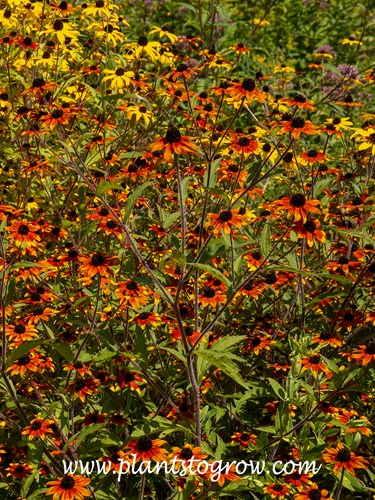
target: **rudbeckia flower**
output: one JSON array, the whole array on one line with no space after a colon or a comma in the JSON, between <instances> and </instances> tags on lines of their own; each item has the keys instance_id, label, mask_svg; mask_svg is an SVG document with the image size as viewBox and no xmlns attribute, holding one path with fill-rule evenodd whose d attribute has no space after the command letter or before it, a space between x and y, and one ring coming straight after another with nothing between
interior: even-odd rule
<instances>
[{"instance_id":1,"label":"rudbeckia flower","mask_svg":"<svg viewBox=\"0 0 375 500\"><path fill-rule=\"evenodd\" d=\"M287 214L289 218L293 214L296 221L303 220L301 221L306 224L307 218L306 214L309 212L314 213L320 213L320 210L316 206L320 204L319 200L307 200L304 194L300 193L285 197L272 203L279 210L286 210L289 212Z\"/></svg>"},{"instance_id":2,"label":"rudbeckia flower","mask_svg":"<svg viewBox=\"0 0 375 500\"><path fill-rule=\"evenodd\" d=\"M51 428L51 424L55 424L53 420L45 420L41 418L35 418L22 432L22 434L29 436L29 440L33 440L34 438L38 437L44 440L47 434L53 433L53 430Z\"/></svg>"},{"instance_id":3,"label":"rudbeckia flower","mask_svg":"<svg viewBox=\"0 0 375 500\"><path fill-rule=\"evenodd\" d=\"M113 70L106 69L102 72L107 75L102 80L103 83L107 81L111 81L111 89L123 89L124 87L128 87L131 83L131 79L135 76L133 71L126 71L123 67L119 67Z\"/></svg>"},{"instance_id":4,"label":"rudbeckia flower","mask_svg":"<svg viewBox=\"0 0 375 500\"><path fill-rule=\"evenodd\" d=\"M128 455L135 454L135 461L150 461L161 462L167 460L168 456L168 451L161 447L167 442L165 440L157 439L153 440L147 436L142 436L141 438L130 441L126 447L129 451L128 450Z\"/></svg>"},{"instance_id":5,"label":"rudbeckia flower","mask_svg":"<svg viewBox=\"0 0 375 500\"><path fill-rule=\"evenodd\" d=\"M79 475L74 475L68 474L59 479L47 482L47 486L50 486L46 492L46 495L53 495L53 500L82 500L86 497L90 497L90 493L86 487L90 483L90 479Z\"/></svg>"},{"instance_id":6,"label":"rudbeckia flower","mask_svg":"<svg viewBox=\"0 0 375 500\"><path fill-rule=\"evenodd\" d=\"M213 226L213 232L215 236L219 236L222 230L226 234L230 234L234 228L240 227L244 225L246 221L244 216L239 214L240 210L239 207L235 209L221 211L219 214L210 213L206 216L210 219L205 226Z\"/></svg>"},{"instance_id":7,"label":"rudbeckia flower","mask_svg":"<svg viewBox=\"0 0 375 500\"><path fill-rule=\"evenodd\" d=\"M262 490L266 493L269 494L273 498L285 498L288 494L289 496L290 489L289 485L278 483L270 483Z\"/></svg>"},{"instance_id":8,"label":"rudbeckia flower","mask_svg":"<svg viewBox=\"0 0 375 500\"><path fill-rule=\"evenodd\" d=\"M298 139L302 133L309 135L314 135L319 134L320 131L318 127L314 125L311 121L304 119L300 117L295 117L288 121L282 121L282 127L280 133L290 132L294 139Z\"/></svg>"},{"instance_id":9,"label":"rudbeckia flower","mask_svg":"<svg viewBox=\"0 0 375 500\"><path fill-rule=\"evenodd\" d=\"M322 455L323 459L326 463L334 463L333 471L336 475L340 470L344 469L350 473L351 475L355 476L355 469L361 468L362 469L367 469L368 464L368 460L362 457L356 456L354 452L351 452L349 448L341 443L338 443L336 447L328 447Z\"/></svg>"},{"instance_id":10,"label":"rudbeckia flower","mask_svg":"<svg viewBox=\"0 0 375 500\"><path fill-rule=\"evenodd\" d=\"M325 232L320 229L320 222L315 219L309 219L304 224L301 220L295 225L293 229L297 232L298 236L302 238L305 238L309 247L312 247L314 243L314 238L318 241L323 244L326 242L326 236Z\"/></svg>"},{"instance_id":11,"label":"rudbeckia flower","mask_svg":"<svg viewBox=\"0 0 375 500\"><path fill-rule=\"evenodd\" d=\"M172 158L173 154L179 155L182 154L195 154L197 151L197 146L192 142L190 137L186 136L182 136L179 130L175 127L169 127L166 133L165 137L157 139L150 146L150 150L153 152L159 151L164 151L163 155L165 160L170 161Z\"/></svg>"}]
</instances>

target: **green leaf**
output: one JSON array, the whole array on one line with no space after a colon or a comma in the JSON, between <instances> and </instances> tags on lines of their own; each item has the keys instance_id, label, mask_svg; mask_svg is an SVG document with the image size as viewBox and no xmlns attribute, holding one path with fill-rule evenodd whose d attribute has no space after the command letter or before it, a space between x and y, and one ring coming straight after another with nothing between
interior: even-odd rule
<instances>
[{"instance_id":1,"label":"green leaf","mask_svg":"<svg viewBox=\"0 0 375 500\"><path fill-rule=\"evenodd\" d=\"M284 390L280 384L275 380L271 378L268 378L268 380L272 388L275 393L281 400L285 400L286 399L286 395Z\"/></svg>"},{"instance_id":2,"label":"green leaf","mask_svg":"<svg viewBox=\"0 0 375 500\"><path fill-rule=\"evenodd\" d=\"M130 217L133 208L137 200L143 191L153 184L153 182L152 181L148 181L137 187L128 198L125 208L124 217L124 223L126 224Z\"/></svg>"},{"instance_id":3,"label":"green leaf","mask_svg":"<svg viewBox=\"0 0 375 500\"><path fill-rule=\"evenodd\" d=\"M120 184L113 182L106 181L102 181L98 184L97 189L97 195L100 196L102 195L109 190L114 189L120 190L124 190L124 189Z\"/></svg>"},{"instance_id":4,"label":"green leaf","mask_svg":"<svg viewBox=\"0 0 375 500\"><path fill-rule=\"evenodd\" d=\"M187 263L187 266L191 266L202 270L207 272L216 278L217 278L223 282L228 286L226 287L231 287L231 283L230 281L222 272L215 268L211 266L205 264L195 263Z\"/></svg>"},{"instance_id":5,"label":"green leaf","mask_svg":"<svg viewBox=\"0 0 375 500\"><path fill-rule=\"evenodd\" d=\"M243 379L240 374L240 370L238 366L231 358L228 353L218 352L213 351L211 350L198 350L194 351L194 354L208 362L209 365L213 365L231 378L237 383L243 387L247 390L250 390L249 386Z\"/></svg>"},{"instance_id":6,"label":"green leaf","mask_svg":"<svg viewBox=\"0 0 375 500\"><path fill-rule=\"evenodd\" d=\"M269 255L271 246L271 241L270 243L271 238L270 225L269 219L268 219L264 226L260 239L260 247L263 258L265 258Z\"/></svg>"},{"instance_id":7,"label":"green leaf","mask_svg":"<svg viewBox=\"0 0 375 500\"><path fill-rule=\"evenodd\" d=\"M74 359L74 355L71 349L68 344L64 343L58 343L52 345L53 349L55 349L67 362L71 363Z\"/></svg>"}]
</instances>

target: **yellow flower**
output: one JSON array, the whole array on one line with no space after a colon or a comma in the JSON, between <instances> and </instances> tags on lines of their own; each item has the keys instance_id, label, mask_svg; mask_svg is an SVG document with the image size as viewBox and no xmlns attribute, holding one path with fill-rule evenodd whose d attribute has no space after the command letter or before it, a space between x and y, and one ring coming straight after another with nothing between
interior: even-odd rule
<instances>
[{"instance_id":1,"label":"yellow flower","mask_svg":"<svg viewBox=\"0 0 375 500\"><path fill-rule=\"evenodd\" d=\"M353 136L357 141L361 142L358 149L361 151L371 148L371 154L374 155L375 153L375 128L371 127L366 130L360 129L354 129L357 131L353 134L352 138Z\"/></svg>"},{"instance_id":2,"label":"yellow flower","mask_svg":"<svg viewBox=\"0 0 375 500\"><path fill-rule=\"evenodd\" d=\"M355 45L363 45L361 41L356 40L352 37L350 37L348 38L342 39L340 43L343 44L349 44L350 46Z\"/></svg>"},{"instance_id":3,"label":"yellow flower","mask_svg":"<svg viewBox=\"0 0 375 500\"><path fill-rule=\"evenodd\" d=\"M89 6L85 9L84 9L82 13L84 17L91 15L101 17L111 18L111 10L116 9L118 9L118 6L110 3L109 1L102 0L98 0L93 4L89 4Z\"/></svg>"},{"instance_id":4,"label":"yellow flower","mask_svg":"<svg viewBox=\"0 0 375 500\"><path fill-rule=\"evenodd\" d=\"M137 59L145 55L147 55L151 60L153 62L161 58L158 50L160 49L161 45L159 42L149 42L146 36L141 36L136 43L134 42L128 44L128 47L133 50L129 55L131 56L130 60Z\"/></svg>"},{"instance_id":5,"label":"yellow flower","mask_svg":"<svg viewBox=\"0 0 375 500\"><path fill-rule=\"evenodd\" d=\"M107 69L103 71L106 75L101 81L104 82L111 80L111 89L122 89L125 87L129 86L131 82L131 78L135 76L133 71L126 71L123 67L119 67L113 70Z\"/></svg>"},{"instance_id":6,"label":"yellow flower","mask_svg":"<svg viewBox=\"0 0 375 500\"><path fill-rule=\"evenodd\" d=\"M107 24L97 23L92 23L87 29L94 31L98 37L106 37L106 43L110 43L114 48L117 44L117 42L124 42L125 36L116 25L117 21L113 17Z\"/></svg>"},{"instance_id":7,"label":"yellow flower","mask_svg":"<svg viewBox=\"0 0 375 500\"><path fill-rule=\"evenodd\" d=\"M41 34L55 34L60 44L65 44L65 38L68 37L72 39L76 39L79 33L78 31L74 30L70 24L61 20L62 19L56 19L53 23L47 30L41 32Z\"/></svg>"},{"instance_id":8,"label":"yellow flower","mask_svg":"<svg viewBox=\"0 0 375 500\"><path fill-rule=\"evenodd\" d=\"M155 26L154 25L149 33L149 35L151 35L156 33L160 34L159 35L160 40L163 36L165 36L172 42L170 43L174 43L178 41L178 37L172 33L166 28L165 27L159 28Z\"/></svg>"},{"instance_id":9,"label":"yellow flower","mask_svg":"<svg viewBox=\"0 0 375 500\"><path fill-rule=\"evenodd\" d=\"M348 129L350 129L353 124L350 120L349 118L341 118L337 117L335 118L331 118L327 119L325 123L334 125L336 130L339 131L344 131Z\"/></svg>"},{"instance_id":10,"label":"yellow flower","mask_svg":"<svg viewBox=\"0 0 375 500\"><path fill-rule=\"evenodd\" d=\"M127 115L129 120L133 118L138 122L139 121L143 120L146 126L148 126L151 121L152 121L153 117L152 113L148 110L146 106L142 104L138 105L134 105L128 106L123 110L125 111Z\"/></svg>"}]
</instances>

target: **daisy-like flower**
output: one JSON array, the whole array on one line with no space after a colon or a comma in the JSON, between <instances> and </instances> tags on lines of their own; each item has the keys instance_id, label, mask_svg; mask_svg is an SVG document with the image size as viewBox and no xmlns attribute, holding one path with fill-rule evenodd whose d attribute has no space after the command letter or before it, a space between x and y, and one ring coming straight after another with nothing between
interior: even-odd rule
<instances>
[{"instance_id":1,"label":"daisy-like flower","mask_svg":"<svg viewBox=\"0 0 375 500\"><path fill-rule=\"evenodd\" d=\"M5 328L5 332L11 341L13 341L16 343L23 343L21 342L32 340L38 337L38 332L35 327L29 324L25 324L20 322L15 325L7 325Z\"/></svg>"},{"instance_id":2,"label":"daisy-like flower","mask_svg":"<svg viewBox=\"0 0 375 500\"><path fill-rule=\"evenodd\" d=\"M355 129L356 131L354 135L353 133L353 137L357 140L356 141L360 142L358 149L360 151L370 149L370 152L373 156L375 153L375 128L371 127L370 127L365 130L361 129Z\"/></svg>"},{"instance_id":3,"label":"daisy-like flower","mask_svg":"<svg viewBox=\"0 0 375 500\"><path fill-rule=\"evenodd\" d=\"M138 59L146 55L153 62L157 61L160 57L159 50L161 46L160 42L150 42L146 36L141 36L137 42L133 42L126 45L132 50L131 55L132 61L134 58Z\"/></svg>"},{"instance_id":4,"label":"daisy-like flower","mask_svg":"<svg viewBox=\"0 0 375 500\"><path fill-rule=\"evenodd\" d=\"M41 77L36 77L32 82L31 86L27 89L22 92L22 95L26 94L31 93L37 97L41 97L47 91L53 91L58 85L57 83L53 82L47 82Z\"/></svg>"},{"instance_id":5,"label":"daisy-like flower","mask_svg":"<svg viewBox=\"0 0 375 500\"><path fill-rule=\"evenodd\" d=\"M165 440L157 439L152 440L149 436L142 436L141 438L130 441L126 447L129 450L128 455L135 454L135 461L150 461L161 462L167 460L168 456L168 451L161 447L167 442Z\"/></svg>"},{"instance_id":6,"label":"daisy-like flower","mask_svg":"<svg viewBox=\"0 0 375 500\"><path fill-rule=\"evenodd\" d=\"M149 111L145 105L129 105L131 106L126 106L124 110L127 115L129 120L133 119L134 118L137 122L139 121L143 121L147 127L153 119L153 114ZM118 109L124 109L119 106Z\"/></svg>"},{"instance_id":7,"label":"daisy-like flower","mask_svg":"<svg viewBox=\"0 0 375 500\"><path fill-rule=\"evenodd\" d=\"M237 208L238 209L224 210L218 214L210 213L207 215L210 220L206 223L206 227L213 226L213 232L215 236L219 236L222 230L226 234L230 234L234 228L243 226L246 222L246 218L239 213L241 209Z\"/></svg>"},{"instance_id":8,"label":"daisy-like flower","mask_svg":"<svg viewBox=\"0 0 375 500\"><path fill-rule=\"evenodd\" d=\"M111 386L111 391L117 391L126 387L129 387L133 391L140 393L141 391L139 387L138 383L143 383L146 381L139 374L130 371L120 370L119 374L115 379L115 384Z\"/></svg>"},{"instance_id":9,"label":"daisy-like flower","mask_svg":"<svg viewBox=\"0 0 375 500\"><path fill-rule=\"evenodd\" d=\"M353 124L350 120L350 119L345 117L343 118L336 117L334 118L328 118L325 123L328 124L334 125L335 129L338 131L344 131L350 129Z\"/></svg>"},{"instance_id":10,"label":"daisy-like flower","mask_svg":"<svg viewBox=\"0 0 375 500\"><path fill-rule=\"evenodd\" d=\"M225 469L225 472L222 472L219 479L217 481L217 476L214 472L213 473L211 468L208 468L207 472L206 473L202 475L205 479L209 481L213 481L214 476L216 481L213 483L216 484L222 488L224 485L226 481L235 482L241 481L241 477L236 474L236 467L233 463L230 467Z\"/></svg>"},{"instance_id":11,"label":"daisy-like flower","mask_svg":"<svg viewBox=\"0 0 375 500\"><path fill-rule=\"evenodd\" d=\"M90 497L90 491L85 487L90 483L90 479L79 475L66 474L61 478L51 481L47 482L47 486L50 486L46 492L46 495L53 495L52 500L82 500L86 497Z\"/></svg>"},{"instance_id":12,"label":"daisy-like flower","mask_svg":"<svg viewBox=\"0 0 375 500\"><path fill-rule=\"evenodd\" d=\"M90 368L86 365L79 361L74 361L73 363L68 365L64 367L64 371L75 371L80 375L86 375L91 376L92 373Z\"/></svg>"},{"instance_id":13,"label":"daisy-like flower","mask_svg":"<svg viewBox=\"0 0 375 500\"><path fill-rule=\"evenodd\" d=\"M304 491L300 492L294 496L294 500L334 500L330 497L328 497L329 493L328 490L322 489L321 491L316 483L312 483L311 485L306 488L304 488Z\"/></svg>"},{"instance_id":14,"label":"daisy-like flower","mask_svg":"<svg viewBox=\"0 0 375 500\"><path fill-rule=\"evenodd\" d=\"M324 163L329 158L321 151L313 150L309 150L298 156L299 160L302 165L312 165L315 163Z\"/></svg>"},{"instance_id":15,"label":"daisy-like flower","mask_svg":"<svg viewBox=\"0 0 375 500\"><path fill-rule=\"evenodd\" d=\"M285 498L287 494L288 495L290 491L290 487L288 485L279 483L269 483L263 490L264 492L269 494L273 498Z\"/></svg>"},{"instance_id":16,"label":"daisy-like flower","mask_svg":"<svg viewBox=\"0 0 375 500\"><path fill-rule=\"evenodd\" d=\"M299 221L297 223L293 228L297 233L300 238L306 239L308 246L312 247L314 243L314 238L318 241L323 244L326 242L326 236L325 232L320 229L320 222L315 219L310 219L305 222Z\"/></svg>"},{"instance_id":17,"label":"daisy-like flower","mask_svg":"<svg viewBox=\"0 0 375 500\"><path fill-rule=\"evenodd\" d=\"M86 397L92 395L96 389L99 381L91 377L83 379L77 379L74 383L70 384L69 389L70 392L74 392L84 404L85 400L86 402Z\"/></svg>"},{"instance_id":18,"label":"daisy-like flower","mask_svg":"<svg viewBox=\"0 0 375 500\"><path fill-rule=\"evenodd\" d=\"M256 81L251 78L247 78L240 82L232 82L231 86L227 90L227 92L236 102L244 98L249 105L254 99L262 103L266 101L267 95L265 92L261 91L256 88Z\"/></svg>"},{"instance_id":19,"label":"daisy-like flower","mask_svg":"<svg viewBox=\"0 0 375 500\"><path fill-rule=\"evenodd\" d=\"M51 7L61 15L63 16L67 16L67 14L71 14L74 10L74 8L72 4L66 2L68 1L64 0L63 0L59 3L57 3L51 4Z\"/></svg>"},{"instance_id":20,"label":"daisy-like flower","mask_svg":"<svg viewBox=\"0 0 375 500\"><path fill-rule=\"evenodd\" d=\"M33 440L34 438L38 437L44 441L46 434L54 433L50 426L55 422L52 420L44 420L41 418L37 418L30 422L30 425L25 428L22 432L23 435L29 436L29 440Z\"/></svg>"},{"instance_id":21,"label":"daisy-like flower","mask_svg":"<svg viewBox=\"0 0 375 500\"><path fill-rule=\"evenodd\" d=\"M250 49L249 49L242 43L237 43L239 44L230 47L230 49L234 51L238 54L246 54L250 53Z\"/></svg>"},{"instance_id":22,"label":"daisy-like flower","mask_svg":"<svg viewBox=\"0 0 375 500\"><path fill-rule=\"evenodd\" d=\"M290 106L295 106L298 108L303 109L307 109L313 111L316 109L314 105L314 101L308 101L304 96L300 94L296 94L294 97L290 98L282 98L278 101L288 104Z\"/></svg>"},{"instance_id":23,"label":"daisy-like flower","mask_svg":"<svg viewBox=\"0 0 375 500\"><path fill-rule=\"evenodd\" d=\"M201 305L204 308L210 305L213 307L217 307L218 304L222 304L226 302L226 296L223 291L214 287L210 286L205 286L201 292L198 296L198 301Z\"/></svg>"},{"instance_id":24,"label":"daisy-like flower","mask_svg":"<svg viewBox=\"0 0 375 500\"><path fill-rule=\"evenodd\" d=\"M175 462L176 466L176 469L180 469L183 464L186 468L188 465L188 461L193 458L201 461L205 459L209 455L202 453L200 446L194 446L190 444L185 444L183 448L177 447L172 447L172 453L168 456L171 461L175 458L179 460Z\"/></svg>"},{"instance_id":25,"label":"daisy-like flower","mask_svg":"<svg viewBox=\"0 0 375 500\"><path fill-rule=\"evenodd\" d=\"M93 15L94 17L109 18L112 16L111 10L118 9L119 7L108 0L96 0L95 4L90 4L85 8L84 13L85 17Z\"/></svg>"},{"instance_id":26,"label":"daisy-like flower","mask_svg":"<svg viewBox=\"0 0 375 500\"><path fill-rule=\"evenodd\" d=\"M149 35L155 34L159 34L159 39L163 38L164 36L168 38L172 44L178 41L178 37L169 30L169 28L164 26L160 28L155 26L153 26L149 32Z\"/></svg>"},{"instance_id":27,"label":"daisy-like flower","mask_svg":"<svg viewBox=\"0 0 375 500\"><path fill-rule=\"evenodd\" d=\"M272 339L269 335L265 335L262 337L259 335L254 335L248 338L245 346L243 350L245 353L250 351L254 353L254 354L258 356L262 350L270 350L272 345L276 343L276 341Z\"/></svg>"},{"instance_id":28,"label":"daisy-like flower","mask_svg":"<svg viewBox=\"0 0 375 500\"><path fill-rule=\"evenodd\" d=\"M120 305L124 305L129 304L136 309L140 309L147 304L149 300L150 290L146 287L137 283L133 280L130 279L125 282L118 283L118 287L116 291L116 295L120 301Z\"/></svg>"},{"instance_id":29,"label":"daisy-like flower","mask_svg":"<svg viewBox=\"0 0 375 500\"><path fill-rule=\"evenodd\" d=\"M369 461L362 457L356 456L354 452L351 452L349 448L341 443L338 443L336 447L328 447L322 455L323 460L327 463L334 463L333 471L336 475L342 469L344 469L350 473L351 475L355 476L355 469L361 468L366 470L368 465Z\"/></svg>"},{"instance_id":30,"label":"daisy-like flower","mask_svg":"<svg viewBox=\"0 0 375 500\"><path fill-rule=\"evenodd\" d=\"M7 476L11 476L15 478L24 478L30 475L33 471L31 466L27 464L23 463L16 463L12 462L6 469L7 473Z\"/></svg>"},{"instance_id":31,"label":"daisy-like flower","mask_svg":"<svg viewBox=\"0 0 375 500\"><path fill-rule=\"evenodd\" d=\"M72 27L69 23L64 21L60 19L56 19L48 28L40 33L43 34L52 34L56 36L60 44L64 44L67 37L70 39L75 40L77 39L79 32Z\"/></svg>"},{"instance_id":32,"label":"daisy-like flower","mask_svg":"<svg viewBox=\"0 0 375 500\"><path fill-rule=\"evenodd\" d=\"M312 370L313 374L317 375L319 371L323 371L327 376L331 376L332 374L327 367L323 362L320 355L318 353L314 353L311 355L307 356L303 358L300 362L302 366L302 371L304 371L308 369Z\"/></svg>"},{"instance_id":33,"label":"daisy-like flower","mask_svg":"<svg viewBox=\"0 0 375 500\"><path fill-rule=\"evenodd\" d=\"M357 40L353 37L349 37L341 40L340 43L344 45L349 44L350 46L355 45L362 45L362 42Z\"/></svg>"},{"instance_id":34,"label":"daisy-like flower","mask_svg":"<svg viewBox=\"0 0 375 500\"><path fill-rule=\"evenodd\" d=\"M57 108L52 110L50 114L45 115L41 117L43 124L51 129L55 127L60 124L63 125L67 124L71 118L72 118L73 114L69 108Z\"/></svg>"},{"instance_id":35,"label":"daisy-like flower","mask_svg":"<svg viewBox=\"0 0 375 500\"><path fill-rule=\"evenodd\" d=\"M244 447L248 447L251 444L255 444L256 442L256 435L245 432L241 433L242 432L236 432L231 436L232 440L232 444L240 443L239 444Z\"/></svg>"},{"instance_id":36,"label":"daisy-like flower","mask_svg":"<svg viewBox=\"0 0 375 500\"><path fill-rule=\"evenodd\" d=\"M248 153L252 153L256 152L259 146L259 144L255 139L251 139L245 136L243 136L238 138L231 142L231 145L234 150L238 152Z\"/></svg>"},{"instance_id":37,"label":"daisy-like flower","mask_svg":"<svg viewBox=\"0 0 375 500\"><path fill-rule=\"evenodd\" d=\"M280 131L282 133L290 132L294 139L298 139L302 133L309 135L315 135L320 133L320 129L311 122L300 117L295 117L290 120L282 122L282 127Z\"/></svg>"},{"instance_id":38,"label":"daisy-like flower","mask_svg":"<svg viewBox=\"0 0 375 500\"><path fill-rule=\"evenodd\" d=\"M312 213L320 213L320 210L316 206L320 204L319 200L310 200L306 199L305 195L301 193L288 196L284 197L280 200L273 202L274 206L279 210L288 210L288 217L294 215L295 221L303 220L301 221L306 224L307 218L306 214L309 212Z\"/></svg>"},{"instance_id":39,"label":"daisy-like flower","mask_svg":"<svg viewBox=\"0 0 375 500\"><path fill-rule=\"evenodd\" d=\"M325 345L329 345L332 347L340 347L343 345L343 341L341 337L337 334L333 332L329 331L325 331L321 333L316 335L315 335L311 343L314 344Z\"/></svg>"},{"instance_id":40,"label":"daisy-like flower","mask_svg":"<svg viewBox=\"0 0 375 500\"><path fill-rule=\"evenodd\" d=\"M165 160L170 161L174 154L178 155L183 154L195 154L197 151L197 146L192 142L190 137L186 136L182 136L179 130L175 126L170 126L167 131L165 137L157 139L151 144L150 149L153 152L160 151L164 151L163 155Z\"/></svg>"},{"instance_id":41,"label":"daisy-like flower","mask_svg":"<svg viewBox=\"0 0 375 500\"><path fill-rule=\"evenodd\" d=\"M160 324L161 320L160 316L156 313L152 312L142 312L134 317L131 321L133 321L141 326L142 329L145 329L147 325L149 325L156 326Z\"/></svg>"},{"instance_id":42,"label":"daisy-like flower","mask_svg":"<svg viewBox=\"0 0 375 500\"><path fill-rule=\"evenodd\" d=\"M11 225L5 228L10 232L10 238L19 244L24 245L28 247L36 246L40 240L40 236L36 233L41 229L39 225L35 223L31 223L25 219L21 221L14 221Z\"/></svg>"},{"instance_id":43,"label":"daisy-like flower","mask_svg":"<svg viewBox=\"0 0 375 500\"><path fill-rule=\"evenodd\" d=\"M79 279L85 283L90 284L95 276L99 275L103 284L107 284L109 281L109 276L113 274L109 266L114 264L115 258L113 257L107 257L100 252L96 252L87 257L80 257L81 264L80 268L80 272L85 276Z\"/></svg>"},{"instance_id":44,"label":"daisy-like flower","mask_svg":"<svg viewBox=\"0 0 375 500\"><path fill-rule=\"evenodd\" d=\"M362 363L362 366L368 365L370 362L375 361L375 340L371 340L360 346L354 352L348 355L348 359L353 359L357 361Z\"/></svg>"},{"instance_id":45,"label":"daisy-like flower","mask_svg":"<svg viewBox=\"0 0 375 500\"><path fill-rule=\"evenodd\" d=\"M112 85L110 85L112 89L122 89L129 86L133 77L135 76L133 71L126 71L123 67L119 67L113 70L106 69L102 72L107 75L102 80L102 82L110 81Z\"/></svg>"},{"instance_id":46,"label":"daisy-like flower","mask_svg":"<svg viewBox=\"0 0 375 500\"><path fill-rule=\"evenodd\" d=\"M38 372L39 362L39 358L35 354L31 353L21 355L6 371L10 371L11 375L19 374L23 377L28 371L34 372Z\"/></svg>"}]
</instances>

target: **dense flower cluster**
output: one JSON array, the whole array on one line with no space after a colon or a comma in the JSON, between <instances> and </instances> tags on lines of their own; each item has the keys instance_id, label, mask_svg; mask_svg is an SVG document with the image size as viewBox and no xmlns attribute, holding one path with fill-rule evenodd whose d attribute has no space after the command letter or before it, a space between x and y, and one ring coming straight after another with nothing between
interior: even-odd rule
<instances>
[{"instance_id":1,"label":"dense flower cluster","mask_svg":"<svg viewBox=\"0 0 375 500\"><path fill-rule=\"evenodd\" d=\"M90 498L171 498L183 491L183 498L250 498L292 498L296 500L366 497L375 481L372 428L374 397L375 333L375 267L374 214L375 114L368 104L373 96L374 66L368 55L370 12L354 9L353 20L362 32L339 23L328 46L330 27L308 48L296 36L281 53L274 40L282 11L278 3L240 12L234 2L199 2L199 10L188 4L101 0L91 3L8 0L0 16L0 111L1 127L0 254L1 378L0 486L13 498L49 498L67 500ZM157 476L88 477L63 472L62 461L100 459L118 471L118 461L133 456L139 461L206 459L217 460L314 461L324 464L319 473L264 474L239 476L232 467L216 483L208 472L185 477ZM302 12L317 9L319 2L305 2ZM303 53L297 62L293 55L299 46Z\"/></svg>"}]
</instances>

